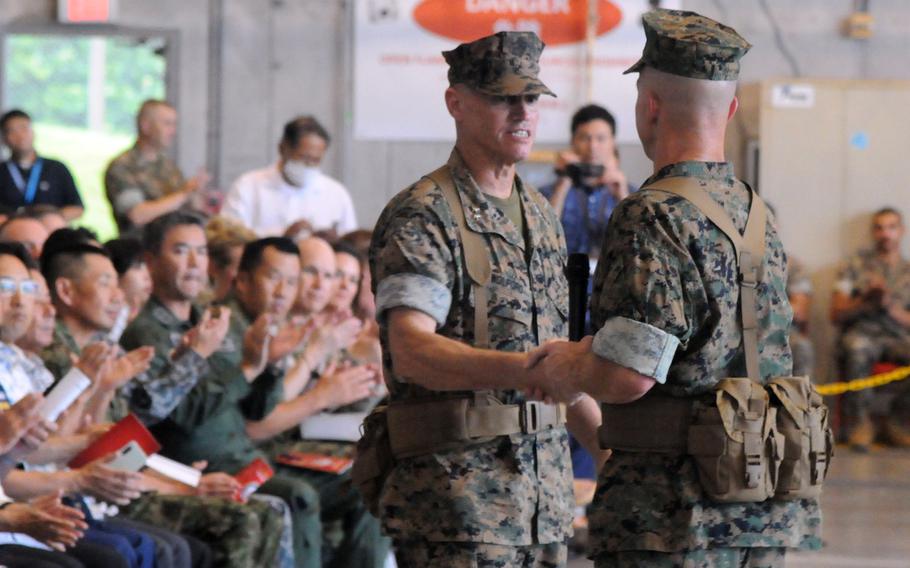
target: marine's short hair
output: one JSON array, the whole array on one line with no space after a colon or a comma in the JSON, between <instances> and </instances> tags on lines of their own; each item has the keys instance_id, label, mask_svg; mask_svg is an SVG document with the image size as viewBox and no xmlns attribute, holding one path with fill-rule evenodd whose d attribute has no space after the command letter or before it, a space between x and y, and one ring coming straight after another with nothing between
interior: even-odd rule
<instances>
[{"instance_id":1,"label":"marine's short hair","mask_svg":"<svg viewBox=\"0 0 910 568\"><path fill-rule=\"evenodd\" d=\"M146 225L143 230L142 244L145 251L151 254L155 255L159 253L162 245L169 231L175 227L189 225L193 225L205 229L205 222L202 216L196 213L178 210L158 217Z\"/></svg>"},{"instance_id":2,"label":"marine's short hair","mask_svg":"<svg viewBox=\"0 0 910 568\"><path fill-rule=\"evenodd\" d=\"M300 252L297 246L292 240L285 237L267 237L247 243L244 248L238 268L238 273L244 273L249 274L255 271L260 265L266 249L270 248L274 248L283 253L299 257Z\"/></svg>"},{"instance_id":3,"label":"marine's short hair","mask_svg":"<svg viewBox=\"0 0 910 568\"><path fill-rule=\"evenodd\" d=\"M576 111L571 120L571 135L574 136L579 127L595 120L604 120L610 127L612 134L616 136L616 124L614 116L605 108L595 104L589 104Z\"/></svg>"}]
</instances>

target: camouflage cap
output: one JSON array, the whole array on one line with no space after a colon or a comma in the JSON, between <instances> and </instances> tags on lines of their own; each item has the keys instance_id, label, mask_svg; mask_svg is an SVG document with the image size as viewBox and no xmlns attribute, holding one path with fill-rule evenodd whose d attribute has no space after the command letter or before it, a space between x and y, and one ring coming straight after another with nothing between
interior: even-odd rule
<instances>
[{"instance_id":1,"label":"camouflage cap","mask_svg":"<svg viewBox=\"0 0 910 568\"><path fill-rule=\"evenodd\" d=\"M638 72L646 66L668 73L696 79L723 81L737 80L740 68L739 60L752 46L732 28L693 12L676 10L657 9L644 14L643 19L646 41L641 59L624 73Z\"/></svg>"},{"instance_id":2,"label":"camouflage cap","mask_svg":"<svg viewBox=\"0 0 910 568\"><path fill-rule=\"evenodd\" d=\"M449 66L448 77L450 85L462 83L480 92L491 95L508 96L531 94L544 94L556 96L538 77L540 55L545 45L534 32L500 32L469 43L463 43L456 48L442 53Z\"/></svg>"}]
</instances>

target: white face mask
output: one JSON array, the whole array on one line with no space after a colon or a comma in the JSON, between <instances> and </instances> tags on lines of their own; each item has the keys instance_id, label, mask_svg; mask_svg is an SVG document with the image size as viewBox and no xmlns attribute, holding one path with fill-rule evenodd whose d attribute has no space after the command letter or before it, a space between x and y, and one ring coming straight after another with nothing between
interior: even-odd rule
<instances>
[{"instance_id":1,"label":"white face mask","mask_svg":"<svg viewBox=\"0 0 910 568\"><path fill-rule=\"evenodd\" d=\"M288 160L284 162L283 172L288 182L297 187L306 187L312 185L315 180L318 176L320 171L318 167L311 166L307 166L304 162L296 160Z\"/></svg>"}]
</instances>

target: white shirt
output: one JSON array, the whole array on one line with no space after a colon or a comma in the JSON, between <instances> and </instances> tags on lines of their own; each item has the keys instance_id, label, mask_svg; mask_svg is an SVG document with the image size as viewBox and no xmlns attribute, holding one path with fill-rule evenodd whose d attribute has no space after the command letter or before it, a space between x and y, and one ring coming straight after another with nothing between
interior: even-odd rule
<instances>
[{"instance_id":1,"label":"white shirt","mask_svg":"<svg viewBox=\"0 0 910 568\"><path fill-rule=\"evenodd\" d=\"M358 228L351 197L344 186L332 178L320 172L312 184L301 188L288 184L280 173L277 163L265 168L245 173L234 182L226 196L222 211L223 215L239 221L262 237L282 235L288 226L302 219L308 221L315 231L334 229L339 236Z\"/></svg>"}]
</instances>

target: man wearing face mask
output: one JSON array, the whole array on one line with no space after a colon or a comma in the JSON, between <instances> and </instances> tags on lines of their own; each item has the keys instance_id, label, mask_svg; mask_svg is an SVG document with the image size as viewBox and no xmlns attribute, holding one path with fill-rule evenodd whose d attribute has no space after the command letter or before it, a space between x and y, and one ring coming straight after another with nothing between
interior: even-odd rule
<instances>
[{"instance_id":1,"label":"man wearing face mask","mask_svg":"<svg viewBox=\"0 0 910 568\"><path fill-rule=\"evenodd\" d=\"M337 181L321 172L319 167L330 142L329 134L313 116L300 116L286 124L279 145L279 160L276 164L246 173L236 180L226 197L222 214L238 220L261 236L281 235L299 223L307 223L316 231L332 231L341 235L358 227L349 192Z\"/></svg>"}]
</instances>

